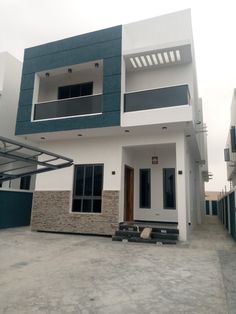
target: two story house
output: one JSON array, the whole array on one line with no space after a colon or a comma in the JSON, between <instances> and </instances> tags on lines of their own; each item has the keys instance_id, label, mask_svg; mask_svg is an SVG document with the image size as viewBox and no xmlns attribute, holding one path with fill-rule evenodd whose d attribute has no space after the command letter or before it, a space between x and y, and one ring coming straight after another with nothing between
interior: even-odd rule
<instances>
[{"instance_id":1,"label":"two story house","mask_svg":"<svg viewBox=\"0 0 236 314\"><path fill-rule=\"evenodd\" d=\"M204 180L207 180L207 161L205 127L202 114L202 104L198 94L190 9L179 12L97 31L25 49L20 97L16 126L16 134L35 142L42 148L70 157L74 160L74 167L66 168L50 174L37 175L32 210L32 230L108 235L112 235L121 221L139 221L177 223L181 240L186 240L191 229L200 222L204 211Z\"/></svg>"}]
</instances>

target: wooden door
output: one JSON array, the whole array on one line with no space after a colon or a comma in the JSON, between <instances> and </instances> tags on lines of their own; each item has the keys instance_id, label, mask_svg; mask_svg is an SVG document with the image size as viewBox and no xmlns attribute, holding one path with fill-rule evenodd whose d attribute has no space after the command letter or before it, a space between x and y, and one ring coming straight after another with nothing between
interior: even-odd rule
<instances>
[{"instance_id":1,"label":"wooden door","mask_svg":"<svg viewBox=\"0 0 236 314\"><path fill-rule=\"evenodd\" d=\"M133 221L133 213L134 193L134 169L130 167L125 165L125 169L124 188L124 221Z\"/></svg>"}]
</instances>

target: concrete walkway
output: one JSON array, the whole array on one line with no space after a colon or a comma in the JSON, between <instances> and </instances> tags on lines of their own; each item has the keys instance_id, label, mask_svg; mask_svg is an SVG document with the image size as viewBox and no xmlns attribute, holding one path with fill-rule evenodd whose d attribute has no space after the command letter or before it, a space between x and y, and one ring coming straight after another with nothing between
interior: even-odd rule
<instances>
[{"instance_id":1,"label":"concrete walkway","mask_svg":"<svg viewBox=\"0 0 236 314\"><path fill-rule=\"evenodd\" d=\"M173 246L161 246L131 243L113 242L108 238L73 235L62 235L30 232L28 228L9 229L0 231L0 313L15 314L32 313L43 313L58 314L62 313L87 314L126 314L138 313L142 314L171 313L215 313L236 313L236 245L220 224L215 225L202 225L195 231L189 244Z\"/></svg>"}]
</instances>

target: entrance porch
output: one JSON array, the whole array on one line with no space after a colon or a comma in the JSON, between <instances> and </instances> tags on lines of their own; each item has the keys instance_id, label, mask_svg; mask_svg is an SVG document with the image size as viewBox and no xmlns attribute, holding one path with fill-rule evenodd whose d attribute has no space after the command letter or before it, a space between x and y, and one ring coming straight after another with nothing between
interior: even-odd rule
<instances>
[{"instance_id":1,"label":"entrance porch","mask_svg":"<svg viewBox=\"0 0 236 314\"><path fill-rule=\"evenodd\" d=\"M174 224L179 230L180 235L179 238L184 241L187 239L187 200L186 185L185 156L185 144L183 140L175 143L131 146L123 147L122 154L122 168L123 173L121 185L121 193L120 222L128 222Z\"/></svg>"}]
</instances>

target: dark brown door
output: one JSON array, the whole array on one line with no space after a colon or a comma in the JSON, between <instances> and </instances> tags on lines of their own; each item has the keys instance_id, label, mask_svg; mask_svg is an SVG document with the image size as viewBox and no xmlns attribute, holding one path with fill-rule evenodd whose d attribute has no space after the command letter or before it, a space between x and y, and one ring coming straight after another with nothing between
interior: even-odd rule
<instances>
[{"instance_id":1,"label":"dark brown door","mask_svg":"<svg viewBox=\"0 0 236 314\"><path fill-rule=\"evenodd\" d=\"M125 169L124 196L124 221L133 221L133 209L134 189L134 169L130 167L125 165Z\"/></svg>"}]
</instances>

